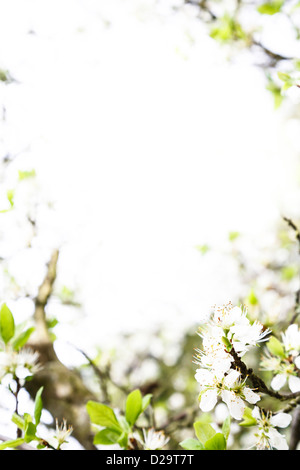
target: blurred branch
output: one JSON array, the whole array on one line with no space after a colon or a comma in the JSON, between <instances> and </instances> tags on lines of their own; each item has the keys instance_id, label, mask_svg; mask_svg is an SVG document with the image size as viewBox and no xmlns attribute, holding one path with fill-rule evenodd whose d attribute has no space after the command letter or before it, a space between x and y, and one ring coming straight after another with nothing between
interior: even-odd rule
<instances>
[{"instance_id":1,"label":"blurred branch","mask_svg":"<svg viewBox=\"0 0 300 470\"><path fill-rule=\"evenodd\" d=\"M300 440L300 411L298 408L294 414L291 429L290 443L289 446L290 450L295 450L297 447ZM298 252L300 255L300 234L299 230L294 222L290 219L286 217L283 217L284 221L287 222L288 226L294 231L298 245ZM300 285L295 295L295 299L294 314L290 322L292 325L295 321L300 312ZM300 401L298 399L298 404Z\"/></svg>"},{"instance_id":2,"label":"blurred branch","mask_svg":"<svg viewBox=\"0 0 300 470\"><path fill-rule=\"evenodd\" d=\"M290 324L294 323L295 322L297 317L300 313L300 284L299 287L295 295L295 299L294 314L290 322ZM298 252L300 255L300 234L299 230L295 224L292 220L286 217L283 217L283 220L292 228L295 233L296 239L298 243Z\"/></svg>"},{"instance_id":3,"label":"blurred branch","mask_svg":"<svg viewBox=\"0 0 300 470\"><path fill-rule=\"evenodd\" d=\"M74 430L73 435L82 445L86 449L94 449L93 438L90 427L90 421L85 406L87 401L97 399L94 395L85 385L79 373L75 370L71 370L61 363L57 356L47 327L46 308L49 300L52 294L56 276L59 252L56 248L53 252L48 263L45 277L39 287L37 295L35 299L35 308L34 317L36 328L29 341L28 345L39 353L39 358L42 368L38 373L34 375L32 380L26 383L26 388L32 397L34 398L39 388L44 386L43 397L43 403L45 408L50 412L52 416L60 421L66 419L72 426Z\"/></svg>"}]
</instances>

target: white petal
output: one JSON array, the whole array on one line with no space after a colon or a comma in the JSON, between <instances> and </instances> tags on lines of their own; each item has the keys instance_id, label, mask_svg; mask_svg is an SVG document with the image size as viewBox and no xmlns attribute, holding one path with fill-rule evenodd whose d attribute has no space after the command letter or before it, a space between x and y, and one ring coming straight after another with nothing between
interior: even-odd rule
<instances>
[{"instance_id":1,"label":"white petal","mask_svg":"<svg viewBox=\"0 0 300 470\"><path fill-rule=\"evenodd\" d=\"M245 405L242 399L236 395L235 394L234 392L226 390L222 390L222 399L227 405L231 416L237 420L241 420L243 416L245 408Z\"/></svg>"},{"instance_id":2,"label":"white petal","mask_svg":"<svg viewBox=\"0 0 300 470\"><path fill-rule=\"evenodd\" d=\"M268 434L271 446L279 450L288 450L288 446L285 437L278 432L275 428L270 428Z\"/></svg>"},{"instance_id":3,"label":"white petal","mask_svg":"<svg viewBox=\"0 0 300 470\"><path fill-rule=\"evenodd\" d=\"M198 383L202 386L212 385L213 383L214 377L212 373L206 369L198 369L195 374L195 378Z\"/></svg>"},{"instance_id":4,"label":"white petal","mask_svg":"<svg viewBox=\"0 0 300 470\"><path fill-rule=\"evenodd\" d=\"M292 375L293 376L290 376L288 380L289 386L290 389L292 393L294 393L300 391L300 378L297 377Z\"/></svg>"},{"instance_id":5,"label":"white petal","mask_svg":"<svg viewBox=\"0 0 300 470\"><path fill-rule=\"evenodd\" d=\"M249 403L254 404L258 401L260 400L260 396L252 390L250 388L246 387L243 390L243 391L245 398Z\"/></svg>"},{"instance_id":6,"label":"white petal","mask_svg":"<svg viewBox=\"0 0 300 470\"><path fill-rule=\"evenodd\" d=\"M240 372L237 370L231 369L227 376L225 377L224 381L224 385L230 388L231 388L234 383L236 382L240 375Z\"/></svg>"},{"instance_id":7,"label":"white petal","mask_svg":"<svg viewBox=\"0 0 300 470\"><path fill-rule=\"evenodd\" d=\"M256 419L261 419L260 410L258 406L256 406L252 411L252 416Z\"/></svg>"},{"instance_id":8,"label":"white petal","mask_svg":"<svg viewBox=\"0 0 300 470\"><path fill-rule=\"evenodd\" d=\"M299 355L295 358L294 362L297 368L300 369L300 355Z\"/></svg>"},{"instance_id":9,"label":"white petal","mask_svg":"<svg viewBox=\"0 0 300 470\"><path fill-rule=\"evenodd\" d=\"M270 423L274 426L284 428L288 426L291 422L292 418L291 415L290 415L286 413L277 413L277 414L272 416L270 419Z\"/></svg>"},{"instance_id":10,"label":"white petal","mask_svg":"<svg viewBox=\"0 0 300 470\"><path fill-rule=\"evenodd\" d=\"M207 390L201 397L200 404L200 408L203 412L207 412L212 410L216 404L217 402L217 390L215 389L211 389L213 390Z\"/></svg>"},{"instance_id":11,"label":"white petal","mask_svg":"<svg viewBox=\"0 0 300 470\"><path fill-rule=\"evenodd\" d=\"M281 389L285 383L286 381L286 376L283 374L278 374L272 379L271 383L271 387L276 391Z\"/></svg>"}]
</instances>

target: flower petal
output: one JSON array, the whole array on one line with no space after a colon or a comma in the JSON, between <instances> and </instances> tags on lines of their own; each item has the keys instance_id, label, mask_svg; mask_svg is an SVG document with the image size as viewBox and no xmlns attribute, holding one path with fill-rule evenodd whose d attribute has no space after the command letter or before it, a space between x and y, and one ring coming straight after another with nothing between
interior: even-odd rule
<instances>
[{"instance_id":1,"label":"flower petal","mask_svg":"<svg viewBox=\"0 0 300 470\"><path fill-rule=\"evenodd\" d=\"M258 401L260 400L260 396L251 389L247 387L244 387L243 391L245 398L249 403L254 404Z\"/></svg>"},{"instance_id":2,"label":"flower petal","mask_svg":"<svg viewBox=\"0 0 300 470\"><path fill-rule=\"evenodd\" d=\"M241 420L243 416L245 408L245 405L242 399L238 396L232 391L227 390L223 390L222 393L222 399L227 405L231 416L237 420Z\"/></svg>"},{"instance_id":3,"label":"flower petal","mask_svg":"<svg viewBox=\"0 0 300 470\"><path fill-rule=\"evenodd\" d=\"M268 434L270 445L278 450L288 450L288 446L286 441L285 436L284 436L278 432L275 428L270 428Z\"/></svg>"},{"instance_id":4,"label":"flower petal","mask_svg":"<svg viewBox=\"0 0 300 470\"><path fill-rule=\"evenodd\" d=\"M212 410L216 404L217 402L217 396L218 394L216 389L210 389L212 390L208 390L201 395L200 404L200 408L203 412L207 412Z\"/></svg>"},{"instance_id":5,"label":"flower petal","mask_svg":"<svg viewBox=\"0 0 300 470\"><path fill-rule=\"evenodd\" d=\"M300 378L299 378L295 376L291 375L288 380L289 387L292 393L299 392L300 390Z\"/></svg>"},{"instance_id":6,"label":"flower petal","mask_svg":"<svg viewBox=\"0 0 300 470\"><path fill-rule=\"evenodd\" d=\"M270 418L270 423L274 426L284 428L288 426L291 422L292 418L290 414L284 413L281 412L274 415Z\"/></svg>"},{"instance_id":7,"label":"flower petal","mask_svg":"<svg viewBox=\"0 0 300 470\"><path fill-rule=\"evenodd\" d=\"M275 375L271 382L271 387L276 391L281 389L285 383L286 381L286 375L284 374L279 374Z\"/></svg>"}]
</instances>

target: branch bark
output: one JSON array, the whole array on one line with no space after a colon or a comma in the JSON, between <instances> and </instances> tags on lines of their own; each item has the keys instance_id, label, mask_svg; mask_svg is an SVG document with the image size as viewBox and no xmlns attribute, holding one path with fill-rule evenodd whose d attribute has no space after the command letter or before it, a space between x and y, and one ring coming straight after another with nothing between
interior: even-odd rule
<instances>
[{"instance_id":1,"label":"branch bark","mask_svg":"<svg viewBox=\"0 0 300 470\"><path fill-rule=\"evenodd\" d=\"M33 398L42 385L44 389L42 397L44 407L60 422L64 419L73 427L73 435L86 450L96 449L93 443L93 437L91 430L89 417L86 410L85 405L88 400L97 400L93 393L87 388L79 374L74 370L70 370L58 359L47 327L46 308L48 302L52 294L54 285L56 278L56 272L59 254L59 250L54 250L48 264L46 274L39 288L35 301L35 308L34 317L36 328L27 345L39 353L39 361L43 368L26 385L27 390Z\"/></svg>"}]
</instances>

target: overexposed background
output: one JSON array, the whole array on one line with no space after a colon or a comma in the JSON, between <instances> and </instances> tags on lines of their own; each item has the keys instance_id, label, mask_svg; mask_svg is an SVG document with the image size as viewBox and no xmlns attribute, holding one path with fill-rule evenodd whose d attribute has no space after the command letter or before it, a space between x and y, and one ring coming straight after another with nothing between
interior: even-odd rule
<instances>
[{"instance_id":1,"label":"overexposed background","mask_svg":"<svg viewBox=\"0 0 300 470\"><path fill-rule=\"evenodd\" d=\"M7 206L6 192L17 184L18 171L36 170L36 178L19 184L15 197L15 210L1 215L2 238L0 255L9 260L10 272L17 284L32 293L43 277L46 262L53 248L60 247L58 282L72 290L82 306L79 314L54 302L48 308L59 319L58 338L85 348L93 344L109 342L116 332L150 328L157 322L165 321L179 326L200 321L212 304L234 299L239 289L238 274L231 264L222 262L221 251L226 249L229 231L245 233L250 241L267 243L281 215L297 216L299 204L298 183L299 123L295 119L287 120L288 106L275 112L272 96L266 91L263 73L254 67L247 52L232 62L227 61L227 52L208 36L190 8L175 13L170 7L173 2L148 0L12 0L8 2L0 0L0 67L8 70L16 81L0 87L0 94L4 119L1 124L0 147L2 154L18 155L1 177L1 209ZM279 17L269 24L267 43L280 42L281 51L290 44L285 22ZM8 297L4 277L0 287L2 296L20 320L29 315L33 304L26 298L20 302ZM38 218L38 235L33 239L24 215L27 211ZM205 243L218 249L219 255L201 256L196 247ZM289 98L295 103L299 98L293 89ZM76 359L67 352L64 357L67 362ZM25 247L29 239L32 244L30 251Z\"/></svg>"}]
</instances>

